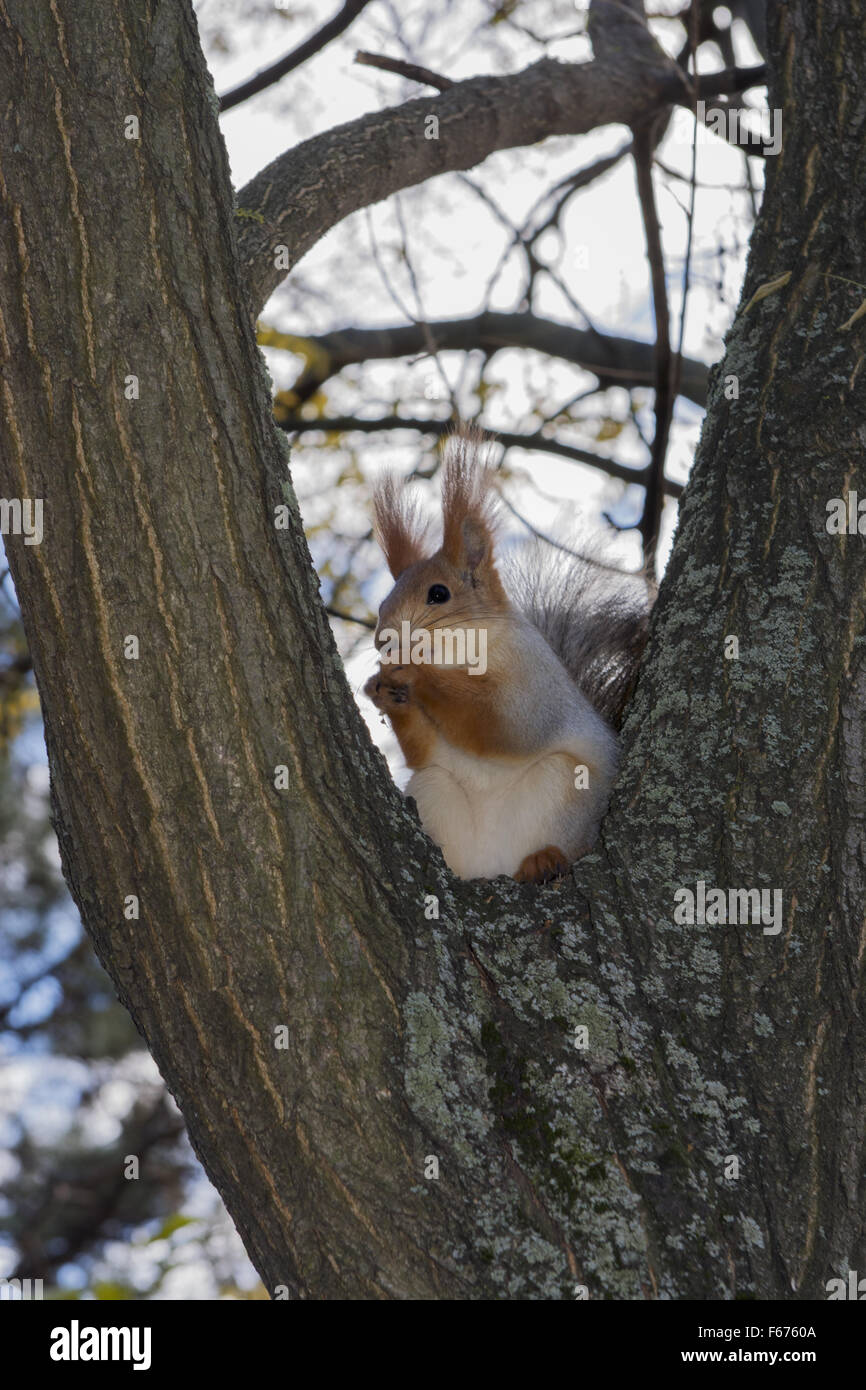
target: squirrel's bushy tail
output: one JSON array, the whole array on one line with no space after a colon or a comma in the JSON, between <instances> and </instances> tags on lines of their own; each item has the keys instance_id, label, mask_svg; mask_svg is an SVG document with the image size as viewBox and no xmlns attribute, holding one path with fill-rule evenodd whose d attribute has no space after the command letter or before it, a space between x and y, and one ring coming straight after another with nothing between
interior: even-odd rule
<instances>
[{"instance_id":1,"label":"squirrel's bushy tail","mask_svg":"<svg viewBox=\"0 0 866 1390\"><path fill-rule=\"evenodd\" d=\"M601 563L552 548L539 542L508 558L504 566L504 580L513 602L538 628L586 697L613 727L619 729L647 640L652 599L647 576L622 574Z\"/></svg>"}]
</instances>

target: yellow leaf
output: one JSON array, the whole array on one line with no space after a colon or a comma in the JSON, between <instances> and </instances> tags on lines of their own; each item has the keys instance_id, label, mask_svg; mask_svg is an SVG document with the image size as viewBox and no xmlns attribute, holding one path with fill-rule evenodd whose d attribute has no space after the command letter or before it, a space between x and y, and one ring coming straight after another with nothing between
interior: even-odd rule
<instances>
[{"instance_id":1,"label":"yellow leaf","mask_svg":"<svg viewBox=\"0 0 866 1390\"><path fill-rule=\"evenodd\" d=\"M597 442L603 442L617 438L622 431L623 427L623 422L615 420L609 417L605 417L602 422L595 437Z\"/></svg>"},{"instance_id":2,"label":"yellow leaf","mask_svg":"<svg viewBox=\"0 0 866 1390\"><path fill-rule=\"evenodd\" d=\"M159 1231L151 1238L151 1242L167 1239L177 1230L196 1222L198 1218L186 1216L179 1213L175 1213L165 1219Z\"/></svg>"},{"instance_id":3,"label":"yellow leaf","mask_svg":"<svg viewBox=\"0 0 866 1390\"><path fill-rule=\"evenodd\" d=\"M97 1299L101 1301L123 1301L132 1299L133 1295L130 1289L116 1282L103 1281L95 1284L92 1291Z\"/></svg>"},{"instance_id":4,"label":"yellow leaf","mask_svg":"<svg viewBox=\"0 0 866 1390\"><path fill-rule=\"evenodd\" d=\"M306 371L312 371L318 376L327 377L330 373L330 357L318 343L300 336L281 332L259 320L256 329L256 337L258 345L290 352L303 358Z\"/></svg>"}]
</instances>

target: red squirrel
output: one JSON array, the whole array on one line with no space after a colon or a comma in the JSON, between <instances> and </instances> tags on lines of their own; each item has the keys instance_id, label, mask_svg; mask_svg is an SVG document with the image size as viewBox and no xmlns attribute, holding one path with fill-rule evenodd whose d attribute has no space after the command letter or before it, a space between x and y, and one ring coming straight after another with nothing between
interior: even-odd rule
<instances>
[{"instance_id":1,"label":"red squirrel","mask_svg":"<svg viewBox=\"0 0 866 1390\"><path fill-rule=\"evenodd\" d=\"M495 554L495 498L492 474L482 461L480 433L465 428L447 441L442 484L443 527L440 547L433 550L408 489L386 476L375 492L375 532L396 584L380 608L375 640L381 664L363 691L390 721L412 776L405 792L415 800L424 829L439 846L449 867L462 878L491 878L501 874L539 883L561 875L594 844L617 766L617 724L645 643L648 612L645 585L611 587L586 561L536 551L530 565L500 573Z\"/></svg>"}]
</instances>

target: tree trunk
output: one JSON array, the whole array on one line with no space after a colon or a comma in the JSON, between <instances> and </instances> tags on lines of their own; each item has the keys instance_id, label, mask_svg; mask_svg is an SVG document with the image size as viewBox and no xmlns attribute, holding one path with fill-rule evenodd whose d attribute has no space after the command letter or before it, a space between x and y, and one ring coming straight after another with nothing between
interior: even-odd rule
<instances>
[{"instance_id":1,"label":"tree trunk","mask_svg":"<svg viewBox=\"0 0 866 1390\"><path fill-rule=\"evenodd\" d=\"M774 162L726 359L711 383L708 418L625 737L625 762L598 852L553 889L454 881L395 790L353 704L321 606L252 329L214 100L187 0L118 8L92 0L6 1L0 11L0 76L10 99L0 131L0 487L5 497L45 499L44 541L6 540L42 698L60 848L71 889L96 947L184 1113L193 1143L270 1291L311 1298L560 1298L584 1284L593 1298L817 1298L832 1275L864 1266L864 695L864 539L827 533L826 502L847 496L863 446L864 318L843 328L863 298L866 20L845 0L799 0L777 7L769 38L776 69L770 104L784 108L784 151ZM674 894L697 884L783 892L783 927L678 925Z\"/></svg>"}]
</instances>

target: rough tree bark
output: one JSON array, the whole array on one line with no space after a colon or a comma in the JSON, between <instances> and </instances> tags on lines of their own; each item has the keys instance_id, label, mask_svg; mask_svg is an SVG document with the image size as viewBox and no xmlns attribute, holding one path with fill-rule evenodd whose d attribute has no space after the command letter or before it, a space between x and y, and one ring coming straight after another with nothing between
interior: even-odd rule
<instances>
[{"instance_id":1,"label":"rough tree bark","mask_svg":"<svg viewBox=\"0 0 866 1390\"><path fill-rule=\"evenodd\" d=\"M353 705L323 614L255 344L215 106L187 0L119 8L88 0L0 3L0 311L0 487L4 496L46 499L43 544L7 543L42 697L58 833L68 880L94 943L181 1106L195 1147L231 1212L267 1287L310 1298L560 1298L583 1282L593 1298L820 1298L828 1277L864 1265L864 626L865 540L827 534L825 502L852 489L866 429L861 378L866 318L843 327L861 301L864 255L865 13L847 0L796 0L773 9L771 104L784 108L784 146L770 179L724 364L711 381L708 418L625 737L625 762L598 851L551 889L455 882L394 789ZM712 885L783 890L784 928L677 926L673 893L702 879ZM390 160L389 134L423 140L418 105L384 121L354 180ZM602 91L605 54L618 54L597 119L612 120L627 41L599 43L592 90ZM524 88L517 77L494 82L503 109ZM563 125L543 81L538 98L554 132ZM439 1158L439 1181L424 1180L425 1156ZM725 660L725 636L738 636L740 660ZM140 117L140 140L124 138L130 114ZM739 1156L740 1179L725 1178L727 1155ZM646 104L657 102L650 49ZM424 917L429 894L439 897L439 920ZM287 502L291 527L273 525Z\"/></svg>"}]
</instances>

